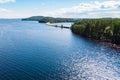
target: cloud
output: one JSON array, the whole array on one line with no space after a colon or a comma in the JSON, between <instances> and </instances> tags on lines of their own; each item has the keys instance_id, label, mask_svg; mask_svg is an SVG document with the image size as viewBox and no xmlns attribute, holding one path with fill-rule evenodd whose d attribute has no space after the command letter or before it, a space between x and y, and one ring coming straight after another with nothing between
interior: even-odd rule
<instances>
[{"instance_id":1,"label":"cloud","mask_svg":"<svg viewBox=\"0 0 120 80\"><path fill-rule=\"evenodd\" d=\"M0 4L12 2L15 2L17 0L0 0Z\"/></svg>"},{"instance_id":2,"label":"cloud","mask_svg":"<svg viewBox=\"0 0 120 80\"><path fill-rule=\"evenodd\" d=\"M0 8L0 18L7 18L12 17L16 15L14 12L14 11L8 9L2 8Z\"/></svg>"},{"instance_id":3,"label":"cloud","mask_svg":"<svg viewBox=\"0 0 120 80\"><path fill-rule=\"evenodd\" d=\"M120 0L111 0L109 1L105 1L101 2L97 1L93 1L88 3L80 3L79 5L68 8L64 8L56 10L57 11L50 12L47 14L55 17L73 17L88 18L92 18L96 17L94 18L103 17L120 17Z\"/></svg>"},{"instance_id":4,"label":"cloud","mask_svg":"<svg viewBox=\"0 0 120 80\"><path fill-rule=\"evenodd\" d=\"M40 14L41 15L43 14L38 13L38 14L35 13L37 12L27 12L29 11L25 12L21 12L9 9L4 8L0 8L0 18L22 18L29 17L35 15L39 15Z\"/></svg>"},{"instance_id":5,"label":"cloud","mask_svg":"<svg viewBox=\"0 0 120 80\"><path fill-rule=\"evenodd\" d=\"M8 13L13 11L3 8L0 8L0 13Z\"/></svg>"}]
</instances>

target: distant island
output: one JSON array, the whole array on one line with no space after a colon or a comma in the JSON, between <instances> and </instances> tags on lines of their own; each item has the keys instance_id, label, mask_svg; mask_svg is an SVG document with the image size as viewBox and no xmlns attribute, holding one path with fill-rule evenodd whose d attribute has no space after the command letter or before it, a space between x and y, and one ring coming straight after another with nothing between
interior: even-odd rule
<instances>
[{"instance_id":1,"label":"distant island","mask_svg":"<svg viewBox=\"0 0 120 80\"><path fill-rule=\"evenodd\" d=\"M99 19L86 19L78 21L73 24L71 28L72 32L79 35L84 37L89 38L100 41L104 42L108 42L113 44L116 45L114 44L120 45L120 19L114 18L115 19L111 18L103 18Z\"/></svg>"},{"instance_id":2,"label":"distant island","mask_svg":"<svg viewBox=\"0 0 120 80\"><path fill-rule=\"evenodd\" d=\"M67 22L75 22L81 19L71 18L56 18L52 17L38 16L33 16L31 17L22 19L22 20L27 21L38 21L40 23L48 23L46 22L54 23Z\"/></svg>"}]
</instances>

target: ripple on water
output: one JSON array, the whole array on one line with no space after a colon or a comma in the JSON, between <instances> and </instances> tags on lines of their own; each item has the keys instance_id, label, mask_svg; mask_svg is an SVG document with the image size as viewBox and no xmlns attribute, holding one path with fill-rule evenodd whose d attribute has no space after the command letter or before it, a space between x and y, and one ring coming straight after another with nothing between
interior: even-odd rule
<instances>
[{"instance_id":1,"label":"ripple on water","mask_svg":"<svg viewBox=\"0 0 120 80\"><path fill-rule=\"evenodd\" d=\"M93 50L91 52L87 50L84 50L83 52L79 50L78 52L74 53L73 54L68 57L70 58L65 59L62 63L64 67L62 67L62 69L64 73L62 75L64 79L75 80L80 80L78 79L85 80L120 80L120 69L118 65L115 66L115 63L119 63L120 59L115 57L116 53L115 55L110 52L104 51L107 49L101 49L100 53ZM106 52L108 53L105 53ZM68 76L65 76L66 75Z\"/></svg>"}]
</instances>

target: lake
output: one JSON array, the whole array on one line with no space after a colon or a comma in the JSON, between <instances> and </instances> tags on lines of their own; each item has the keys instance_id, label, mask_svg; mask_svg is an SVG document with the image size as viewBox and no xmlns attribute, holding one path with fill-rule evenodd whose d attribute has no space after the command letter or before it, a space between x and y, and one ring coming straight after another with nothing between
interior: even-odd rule
<instances>
[{"instance_id":1,"label":"lake","mask_svg":"<svg viewBox=\"0 0 120 80\"><path fill-rule=\"evenodd\" d=\"M0 80L120 80L120 51L118 50L111 49L94 42L85 39L72 33L70 29L64 29L53 27L51 27L41 23L28 21L22 21L18 19L1 19L0 22Z\"/></svg>"}]
</instances>

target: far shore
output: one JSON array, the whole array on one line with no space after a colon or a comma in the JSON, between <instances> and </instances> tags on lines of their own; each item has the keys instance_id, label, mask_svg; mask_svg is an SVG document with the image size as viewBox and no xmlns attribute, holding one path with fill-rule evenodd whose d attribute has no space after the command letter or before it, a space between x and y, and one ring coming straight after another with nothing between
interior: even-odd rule
<instances>
[{"instance_id":1,"label":"far shore","mask_svg":"<svg viewBox=\"0 0 120 80\"><path fill-rule=\"evenodd\" d=\"M62 23L61 26L54 24L53 24L49 22L47 22L46 25L55 27L64 28L70 29L72 27L64 26Z\"/></svg>"}]
</instances>

